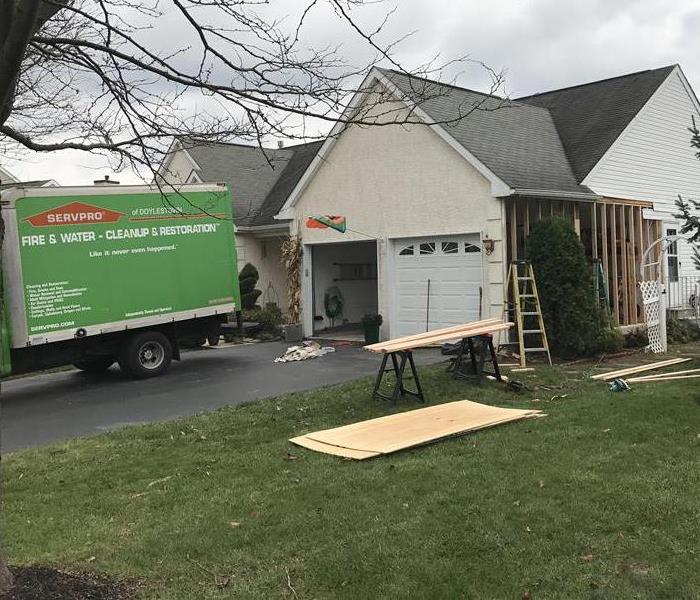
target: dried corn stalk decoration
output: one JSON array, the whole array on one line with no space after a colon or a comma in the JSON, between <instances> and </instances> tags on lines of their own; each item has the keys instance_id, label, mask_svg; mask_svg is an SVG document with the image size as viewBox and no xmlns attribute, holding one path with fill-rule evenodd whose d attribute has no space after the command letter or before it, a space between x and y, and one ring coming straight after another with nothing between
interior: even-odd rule
<instances>
[{"instance_id":1,"label":"dried corn stalk decoration","mask_svg":"<svg viewBox=\"0 0 700 600\"><path fill-rule=\"evenodd\" d=\"M291 235L282 242L281 250L282 256L287 272L289 309L288 310L288 320L291 325L300 321L301 301L301 282L302 244L299 235Z\"/></svg>"}]
</instances>

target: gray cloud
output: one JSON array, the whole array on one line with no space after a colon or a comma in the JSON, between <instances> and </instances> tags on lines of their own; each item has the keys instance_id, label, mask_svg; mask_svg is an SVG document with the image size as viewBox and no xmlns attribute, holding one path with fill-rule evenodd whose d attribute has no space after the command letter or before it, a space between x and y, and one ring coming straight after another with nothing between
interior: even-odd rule
<instances>
[{"instance_id":1,"label":"gray cloud","mask_svg":"<svg viewBox=\"0 0 700 600\"><path fill-rule=\"evenodd\" d=\"M692 85L700 85L700 10L694 0L680 0L670 3L666 0L510 0L400 0L383 36L385 42L413 30L418 31L397 50L396 59L409 68L423 63L439 53L443 60L467 54L507 73L506 89L512 97L679 62ZM25 179L53 178L64 184L86 184L109 170L106 159L73 152L63 152L50 155L25 154L20 161L5 160L6 166ZM304 42L311 46L341 43L344 55L353 63L360 64L372 56L366 45L324 6L312 13L305 30ZM477 89L488 87L487 77L480 69L462 65L446 73L448 78L455 77L460 85ZM159 46L177 38L177 28L182 26L180 19L164 18L162 28L149 33ZM264 10L271 15L298 15L303 0L273 0ZM360 21L369 25L391 4L373 5L359 13ZM120 176L121 181L136 181L134 176L125 173Z\"/></svg>"}]
</instances>

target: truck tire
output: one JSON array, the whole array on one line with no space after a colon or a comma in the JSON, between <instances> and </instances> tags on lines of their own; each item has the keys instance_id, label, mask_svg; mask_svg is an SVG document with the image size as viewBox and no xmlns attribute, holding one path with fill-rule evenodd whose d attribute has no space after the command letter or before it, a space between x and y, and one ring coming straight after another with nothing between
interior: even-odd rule
<instances>
[{"instance_id":1,"label":"truck tire","mask_svg":"<svg viewBox=\"0 0 700 600\"><path fill-rule=\"evenodd\" d=\"M80 370L91 373L97 373L105 371L115 362L115 358L110 356L94 356L74 363L75 367Z\"/></svg>"},{"instance_id":2,"label":"truck tire","mask_svg":"<svg viewBox=\"0 0 700 600\"><path fill-rule=\"evenodd\" d=\"M123 372L140 379L159 376L169 368L173 353L171 341L159 331L148 331L135 334L125 341L122 347L118 361Z\"/></svg>"}]
</instances>

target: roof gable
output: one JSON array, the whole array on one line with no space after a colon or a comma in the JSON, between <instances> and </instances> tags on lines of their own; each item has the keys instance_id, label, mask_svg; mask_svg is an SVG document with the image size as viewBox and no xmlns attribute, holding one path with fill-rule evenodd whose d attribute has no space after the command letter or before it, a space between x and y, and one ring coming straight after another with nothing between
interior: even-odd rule
<instances>
[{"instance_id":1,"label":"roof gable","mask_svg":"<svg viewBox=\"0 0 700 600\"><path fill-rule=\"evenodd\" d=\"M280 203L279 197L289 193L312 159L321 142L316 142L281 148L265 148L240 144L218 143L187 139L181 139L182 149L186 151L199 168L195 172L203 182L228 182L232 198L234 219L238 226L254 226L274 224L273 215L277 213Z\"/></svg>"},{"instance_id":2,"label":"roof gable","mask_svg":"<svg viewBox=\"0 0 700 600\"><path fill-rule=\"evenodd\" d=\"M545 109L453 86L412 77L393 71L381 70L403 93L416 99L417 104L454 139L488 167L492 172L514 190L523 191L527 190L569 194L588 194L588 190L579 185L570 166L550 112Z\"/></svg>"},{"instance_id":3,"label":"roof gable","mask_svg":"<svg viewBox=\"0 0 700 600\"><path fill-rule=\"evenodd\" d=\"M667 66L571 87L537 94L518 99L519 103L527 104L548 110L552 117L577 180L581 182L607 151L673 70L676 66Z\"/></svg>"}]
</instances>

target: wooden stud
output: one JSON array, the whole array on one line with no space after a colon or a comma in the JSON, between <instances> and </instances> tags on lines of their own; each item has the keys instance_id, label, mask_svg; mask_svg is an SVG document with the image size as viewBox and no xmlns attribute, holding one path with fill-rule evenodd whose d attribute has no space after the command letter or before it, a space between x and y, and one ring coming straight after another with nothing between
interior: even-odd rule
<instances>
[{"instance_id":1,"label":"wooden stud","mask_svg":"<svg viewBox=\"0 0 700 600\"><path fill-rule=\"evenodd\" d=\"M636 281L635 268L636 262L635 237L635 230L634 207L629 206L627 210L629 214L629 220L628 224L630 241L629 250L629 256L628 279L630 306L630 324L637 323L638 319L636 295Z\"/></svg>"},{"instance_id":2,"label":"wooden stud","mask_svg":"<svg viewBox=\"0 0 700 600\"><path fill-rule=\"evenodd\" d=\"M537 202L538 212L538 222L541 221L542 221L542 201L538 200Z\"/></svg>"},{"instance_id":3,"label":"wooden stud","mask_svg":"<svg viewBox=\"0 0 700 600\"><path fill-rule=\"evenodd\" d=\"M576 232L578 237L581 238L581 221L580 216L579 207L578 203L573 203L572 208L572 212L573 226Z\"/></svg>"},{"instance_id":4,"label":"wooden stud","mask_svg":"<svg viewBox=\"0 0 700 600\"><path fill-rule=\"evenodd\" d=\"M427 337L431 337L437 334L454 333L459 333L465 330L471 329L492 324L503 324L502 320L498 318L492 318L479 321L435 330L412 335L405 336L391 340L368 345L364 347L366 350L375 351L379 350L383 347L394 343L398 341L411 341L420 340Z\"/></svg>"},{"instance_id":5,"label":"wooden stud","mask_svg":"<svg viewBox=\"0 0 700 600\"><path fill-rule=\"evenodd\" d=\"M623 320L625 325L629 324L629 308L628 253L627 238L626 215L625 205L620 205L620 236L622 245L621 249L622 265L622 274L623 316Z\"/></svg>"},{"instance_id":6,"label":"wooden stud","mask_svg":"<svg viewBox=\"0 0 700 600\"><path fill-rule=\"evenodd\" d=\"M591 376L591 379L598 380L607 380L625 376L628 375L674 365L692 360L691 358L675 358L662 361L617 370Z\"/></svg>"},{"instance_id":7,"label":"wooden stud","mask_svg":"<svg viewBox=\"0 0 700 600\"><path fill-rule=\"evenodd\" d=\"M655 379L661 377L673 377L683 375L693 374L700 373L700 369L696 368L697 369L689 369L680 371L676 371L667 373L657 374L648 375L635 378L635 379L640 380Z\"/></svg>"},{"instance_id":8,"label":"wooden stud","mask_svg":"<svg viewBox=\"0 0 700 600\"><path fill-rule=\"evenodd\" d=\"M461 331L444 333L426 332L434 334L417 340L403 340L400 338L390 340L379 348L369 351L386 353L419 348L434 343L439 343L466 337L470 337L507 330L513 326L513 323L495 323L476 327L466 328Z\"/></svg>"},{"instance_id":9,"label":"wooden stud","mask_svg":"<svg viewBox=\"0 0 700 600\"><path fill-rule=\"evenodd\" d=\"M618 257L616 211L614 203L611 207L611 251L612 273L612 288L611 292L613 295L615 324L620 326L619 286L618 281Z\"/></svg>"},{"instance_id":10,"label":"wooden stud","mask_svg":"<svg viewBox=\"0 0 700 600\"><path fill-rule=\"evenodd\" d=\"M607 214L607 206L601 204L601 237L602 235L601 244L602 256L604 273L607 285L609 291L610 287L609 279L608 248Z\"/></svg>"},{"instance_id":11,"label":"wooden stud","mask_svg":"<svg viewBox=\"0 0 700 600\"><path fill-rule=\"evenodd\" d=\"M594 259L597 259L599 255L598 248L597 215L597 207L595 203L592 203L591 208L591 222L590 226L591 234L591 241L592 255Z\"/></svg>"},{"instance_id":12,"label":"wooden stud","mask_svg":"<svg viewBox=\"0 0 700 600\"><path fill-rule=\"evenodd\" d=\"M662 381L669 381L700 378L700 373L695 375L690 375L675 377L666 377L648 378L650 379L642 378L633 378L626 381L634 383L648 383Z\"/></svg>"},{"instance_id":13,"label":"wooden stud","mask_svg":"<svg viewBox=\"0 0 700 600\"><path fill-rule=\"evenodd\" d=\"M516 201L514 198L511 202L511 228L510 235L511 241L511 261L514 261L518 259L517 236L517 212Z\"/></svg>"},{"instance_id":14,"label":"wooden stud","mask_svg":"<svg viewBox=\"0 0 700 600\"><path fill-rule=\"evenodd\" d=\"M530 206L529 201L526 201L524 205L523 234L523 246L525 242L530 233Z\"/></svg>"}]
</instances>

